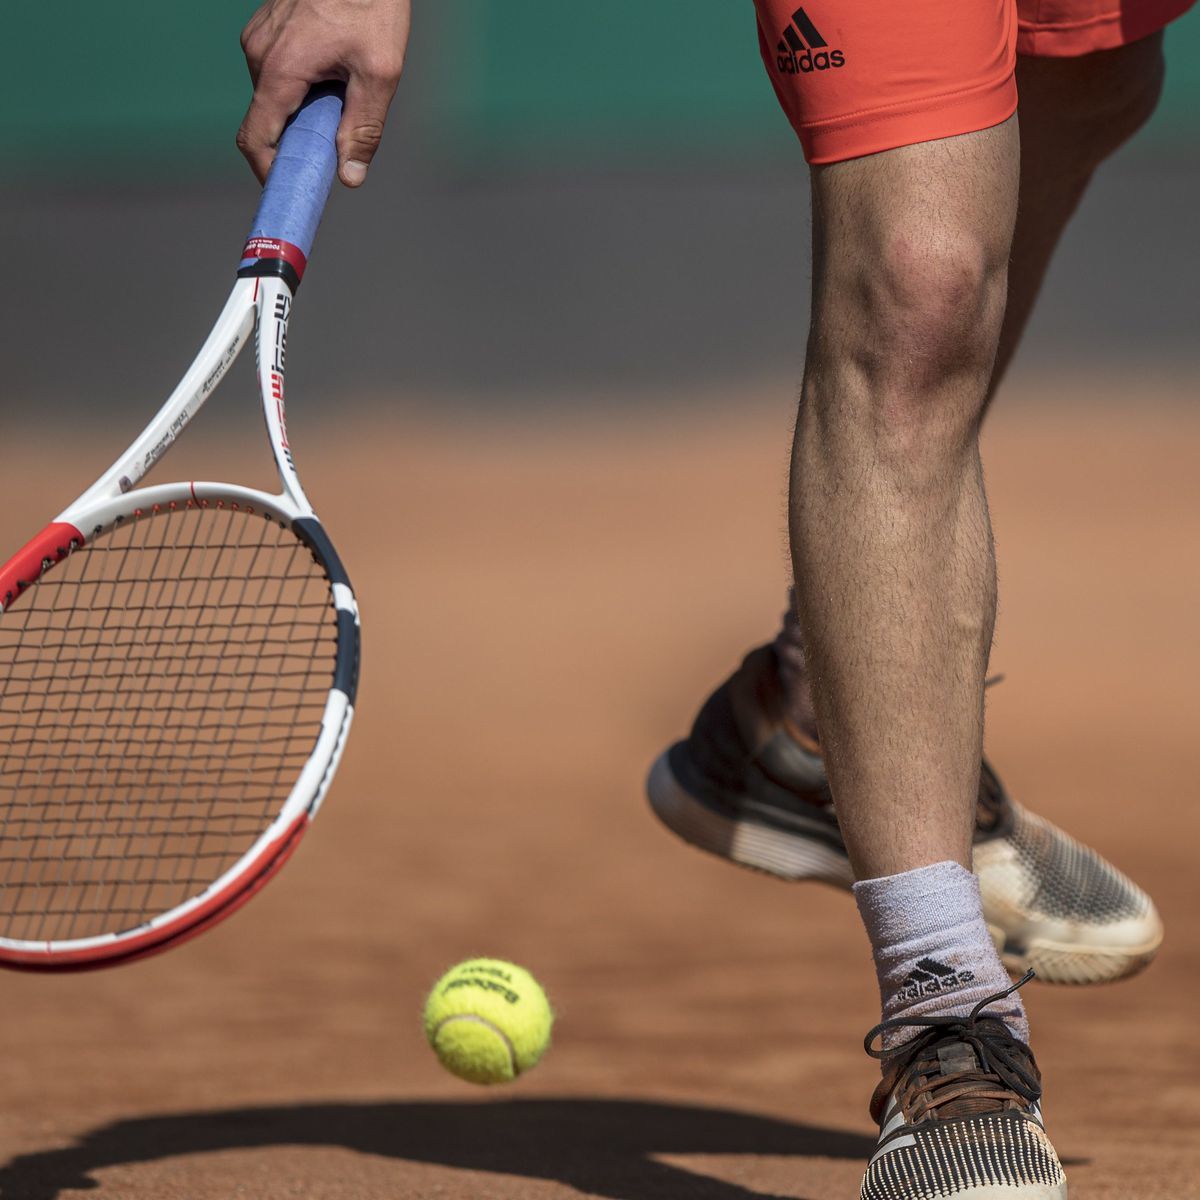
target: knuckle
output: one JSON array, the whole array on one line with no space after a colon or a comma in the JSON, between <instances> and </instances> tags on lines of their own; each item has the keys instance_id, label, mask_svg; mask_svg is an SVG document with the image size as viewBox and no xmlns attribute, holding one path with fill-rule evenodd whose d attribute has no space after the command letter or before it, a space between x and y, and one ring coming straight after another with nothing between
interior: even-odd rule
<instances>
[{"instance_id":1,"label":"knuckle","mask_svg":"<svg viewBox=\"0 0 1200 1200\"><path fill-rule=\"evenodd\" d=\"M381 143L383 135L384 125L382 119L364 119L356 122L349 132L349 140L356 148L365 149L373 153Z\"/></svg>"},{"instance_id":2,"label":"knuckle","mask_svg":"<svg viewBox=\"0 0 1200 1200\"><path fill-rule=\"evenodd\" d=\"M403 57L398 54L383 54L375 56L366 63L363 73L374 82L386 84L390 86L397 84L403 69Z\"/></svg>"},{"instance_id":3,"label":"knuckle","mask_svg":"<svg viewBox=\"0 0 1200 1200\"><path fill-rule=\"evenodd\" d=\"M252 20L243 29L240 36L240 45L247 58L262 59L262 40L259 35L260 25Z\"/></svg>"}]
</instances>

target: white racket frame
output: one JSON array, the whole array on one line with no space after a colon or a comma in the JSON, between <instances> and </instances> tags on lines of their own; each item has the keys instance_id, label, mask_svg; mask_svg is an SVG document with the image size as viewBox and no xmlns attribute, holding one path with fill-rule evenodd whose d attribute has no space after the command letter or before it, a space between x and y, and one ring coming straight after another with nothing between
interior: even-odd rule
<instances>
[{"instance_id":1,"label":"white racket frame","mask_svg":"<svg viewBox=\"0 0 1200 1200\"><path fill-rule=\"evenodd\" d=\"M0 937L0 966L28 970L75 970L111 965L154 954L186 940L228 916L259 890L287 859L321 805L341 759L353 717L359 653L359 612L349 581L300 484L288 443L284 397L284 361L293 290L282 277L239 278L212 330L181 381L143 431L103 475L0 570L0 614L20 594L75 549L130 518L194 508L219 507L256 514L291 530L313 553L328 575L338 626L337 666L314 749L276 817L241 857L205 889L179 905L129 929L86 938L36 941ZM254 332L256 336L258 382L269 442L282 488L278 495L221 482L193 481L138 487L141 480L171 447L224 377Z\"/></svg>"}]
</instances>

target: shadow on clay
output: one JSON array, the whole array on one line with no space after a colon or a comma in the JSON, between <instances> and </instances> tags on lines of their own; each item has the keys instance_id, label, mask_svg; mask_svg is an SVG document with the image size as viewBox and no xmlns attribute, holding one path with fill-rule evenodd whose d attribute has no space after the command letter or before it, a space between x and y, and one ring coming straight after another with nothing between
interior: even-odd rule
<instances>
[{"instance_id":1,"label":"shadow on clay","mask_svg":"<svg viewBox=\"0 0 1200 1200\"><path fill-rule=\"evenodd\" d=\"M332 1146L387 1158L559 1182L586 1194L617 1200L777 1200L781 1199L672 1166L655 1156L760 1154L865 1160L873 1146L873 1137L728 1110L641 1101L569 1099L533 1099L495 1102L334 1103L208 1111L122 1120L97 1128L71 1146L19 1156L0 1169L0 1196L5 1200L55 1200L69 1189L101 1189L93 1173L108 1167L218 1151L282 1146Z\"/></svg>"}]
</instances>

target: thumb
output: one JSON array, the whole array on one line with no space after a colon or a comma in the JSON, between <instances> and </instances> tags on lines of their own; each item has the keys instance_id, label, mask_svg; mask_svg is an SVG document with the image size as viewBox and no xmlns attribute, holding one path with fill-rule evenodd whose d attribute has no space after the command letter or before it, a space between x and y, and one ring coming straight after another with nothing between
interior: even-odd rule
<instances>
[{"instance_id":1,"label":"thumb","mask_svg":"<svg viewBox=\"0 0 1200 1200\"><path fill-rule=\"evenodd\" d=\"M347 85L343 113L337 136L337 145L340 180L348 187L358 187L365 181L367 170L381 142L389 106L396 90L399 74L398 68L395 74L384 72L367 75L354 74Z\"/></svg>"}]
</instances>

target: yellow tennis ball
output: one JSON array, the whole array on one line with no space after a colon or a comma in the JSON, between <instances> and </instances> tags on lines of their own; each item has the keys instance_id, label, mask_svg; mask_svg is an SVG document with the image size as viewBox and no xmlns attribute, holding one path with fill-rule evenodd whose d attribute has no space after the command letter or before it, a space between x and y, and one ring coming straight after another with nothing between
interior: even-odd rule
<instances>
[{"instance_id":1,"label":"yellow tennis ball","mask_svg":"<svg viewBox=\"0 0 1200 1200\"><path fill-rule=\"evenodd\" d=\"M553 1014L543 989L526 969L498 959L476 958L458 964L443 975L434 986L424 1008L425 1034L443 1066L461 1079L480 1084L506 1083L536 1064L549 1044Z\"/></svg>"}]
</instances>

